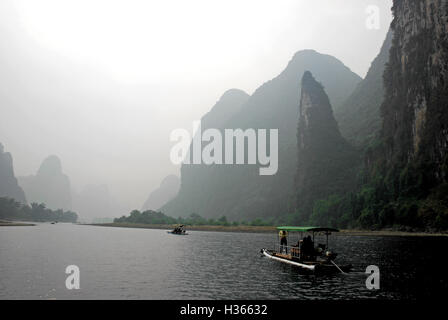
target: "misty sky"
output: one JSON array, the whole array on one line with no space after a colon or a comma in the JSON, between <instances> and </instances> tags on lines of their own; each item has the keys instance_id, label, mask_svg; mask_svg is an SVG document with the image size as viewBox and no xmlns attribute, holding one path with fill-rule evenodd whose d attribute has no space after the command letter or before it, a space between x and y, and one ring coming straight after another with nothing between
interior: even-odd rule
<instances>
[{"instance_id":1,"label":"misty sky","mask_svg":"<svg viewBox=\"0 0 448 320\"><path fill-rule=\"evenodd\" d=\"M13 156L16 176L34 174L45 157L52 154L59 156L75 190L80 191L86 184L106 184L118 201L139 209L149 193L170 173L178 174L178 167L170 164L169 151L173 143L168 138L174 128L191 128L193 120L200 119L228 88L239 88L250 94L259 86L280 73L297 50L310 49L335 56L363 78L373 59L378 53L392 18L390 11L392 1L376 0L276 0L175 0L146 1L80 0L0 0L0 141ZM364 25L368 15L365 11L370 4L380 7L380 29L369 29Z\"/></svg>"}]
</instances>

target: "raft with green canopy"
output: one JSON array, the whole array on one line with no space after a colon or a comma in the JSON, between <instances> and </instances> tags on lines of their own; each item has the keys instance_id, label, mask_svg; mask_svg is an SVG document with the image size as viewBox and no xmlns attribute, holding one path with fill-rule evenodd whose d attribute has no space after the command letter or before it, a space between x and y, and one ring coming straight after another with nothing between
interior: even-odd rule
<instances>
[{"instance_id":1,"label":"raft with green canopy","mask_svg":"<svg viewBox=\"0 0 448 320\"><path fill-rule=\"evenodd\" d=\"M271 259L300 267L300 270L322 273L328 273L339 272L344 273L349 271L352 267L350 264L338 266L334 261L338 253L329 250L328 243L328 236L333 232L339 232L337 228L314 226L279 226L275 229L279 231L286 231L288 234L279 234L279 237L289 236L290 232L296 232L301 233L297 245L288 245L276 242L273 249L262 248L261 253L265 256ZM326 237L326 244L319 244L315 246L315 242L314 235L322 232ZM312 241L310 237L301 239L303 233L312 233Z\"/></svg>"}]
</instances>

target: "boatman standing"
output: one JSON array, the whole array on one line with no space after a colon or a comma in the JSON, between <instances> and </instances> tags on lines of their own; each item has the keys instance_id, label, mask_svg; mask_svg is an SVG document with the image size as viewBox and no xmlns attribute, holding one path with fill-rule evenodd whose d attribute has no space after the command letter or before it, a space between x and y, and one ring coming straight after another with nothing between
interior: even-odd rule
<instances>
[{"instance_id":1,"label":"boatman standing","mask_svg":"<svg viewBox=\"0 0 448 320\"><path fill-rule=\"evenodd\" d=\"M280 252L283 252L283 245L284 247L287 255L287 235L288 235L287 231L283 230L282 229L279 233L280 241Z\"/></svg>"}]
</instances>

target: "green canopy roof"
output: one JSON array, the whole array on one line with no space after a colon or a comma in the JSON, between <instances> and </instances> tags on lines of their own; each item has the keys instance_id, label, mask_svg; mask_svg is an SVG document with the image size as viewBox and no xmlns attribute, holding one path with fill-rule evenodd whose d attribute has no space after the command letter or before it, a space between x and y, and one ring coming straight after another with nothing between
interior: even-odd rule
<instances>
[{"instance_id":1,"label":"green canopy roof","mask_svg":"<svg viewBox=\"0 0 448 320\"><path fill-rule=\"evenodd\" d=\"M334 228L320 227L309 227L291 226L280 226L276 228L279 230L289 231L304 232L339 232L339 230Z\"/></svg>"}]
</instances>

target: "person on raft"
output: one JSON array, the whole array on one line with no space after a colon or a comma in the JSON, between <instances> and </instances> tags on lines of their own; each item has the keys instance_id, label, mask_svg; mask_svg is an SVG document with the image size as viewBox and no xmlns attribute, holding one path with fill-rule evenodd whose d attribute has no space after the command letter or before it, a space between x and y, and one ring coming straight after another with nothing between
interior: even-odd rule
<instances>
[{"instance_id":1,"label":"person on raft","mask_svg":"<svg viewBox=\"0 0 448 320\"><path fill-rule=\"evenodd\" d=\"M287 235L288 235L287 231L283 230L282 229L279 233L280 241L280 252L283 252L283 249L284 247L287 255Z\"/></svg>"}]
</instances>

